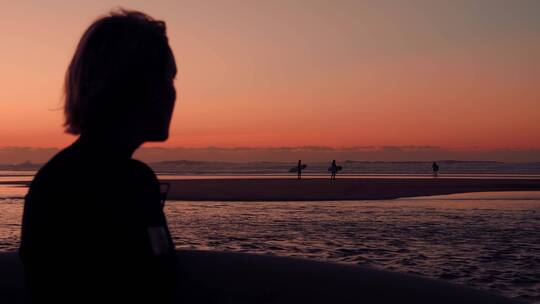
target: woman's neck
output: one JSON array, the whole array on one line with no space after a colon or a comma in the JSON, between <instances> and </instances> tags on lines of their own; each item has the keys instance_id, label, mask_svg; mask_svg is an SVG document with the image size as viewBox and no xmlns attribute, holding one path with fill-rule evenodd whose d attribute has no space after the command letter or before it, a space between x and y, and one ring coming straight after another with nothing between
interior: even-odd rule
<instances>
[{"instance_id":1,"label":"woman's neck","mask_svg":"<svg viewBox=\"0 0 540 304\"><path fill-rule=\"evenodd\" d=\"M142 145L142 141L132 139L127 136L119 136L117 137L109 135L97 134L90 134L83 134L76 140L75 144L97 156L120 158L132 158L133 153Z\"/></svg>"}]
</instances>

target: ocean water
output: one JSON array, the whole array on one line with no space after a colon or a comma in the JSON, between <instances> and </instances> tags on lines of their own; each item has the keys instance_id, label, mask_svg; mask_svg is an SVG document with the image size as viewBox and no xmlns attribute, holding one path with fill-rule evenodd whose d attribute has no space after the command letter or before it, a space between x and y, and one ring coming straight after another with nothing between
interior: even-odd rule
<instances>
[{"instance_id":1,"label":"ocean water","mask_svg":"<svg viewBox=\"0 0 540 304\"><path fill-rule=\"evenodd\" d=\"M249 175L285 175L289 174L289 169L297 165L297 160L294 159L290 162L270 162L266 161L252 162L239 162L193 161L183 160L158 162L149 164L154 170L165 174L188 175L236 175L240 174ZM515 163L488 161L466 161L438 160L441 175L461 175L465 174L484 175L505 175L509 176L522 175L533 175L540 176L540 162L522 163ZM344 168L339 174L348 175L430 175L432 171L432 162L428 161L391 162L371 161L337 160L339 165ZM24 163L15 165L0 165L0 176L13 175L31 175L42 165L30 163ZM313 162L309 160L302 160L308 166L303 172L309 175L326 175L331 162L330 158L327 162Z\"/></svg>"},{"instance_id":2,"label":"ocean water","mask_svg":"<svg viewBox=\"0 0 540 304\"><path fill-rule=\"evenodd\" d=\"M202 174L211 175L234 174L288 174L289 169L297 165L296 159L289 163L283 162L250 162L238 163L224 162L184 161L168 161L149 164L157 172L173 174L190 175ZM442 160L437 162L440 167L440 174L477 174L484 175L488 174L507 175L540 175L540 162L530 163L511 163L488 161L462 161ZM338 160L338 164L344 168L339 174L363 175L367 174L402 175L430 175L432 171L432 162L422 162L418 161L408 162L391 162ZM307 166L303 173L311 175L327 174L331 159L327 162L312 162L308 160L302 160Z\"/></svg>"},{"instance_id":3,"label":"ocean water","mask_svg":"<svg viewBox=\"0 0 540 304\"><path fill-rule=\"evenodd\" d=\"M168 201L165 209L174 240L178 248L234 251L300 257L342 263L362 265L436 278L488 290L532 303L540 301L540 192L500 192L496 193L477 193L377 201L281 202L206 202ZM18 244L25 187L0 186L0 251L16 250Z\"/></svg>"}]
</instances>

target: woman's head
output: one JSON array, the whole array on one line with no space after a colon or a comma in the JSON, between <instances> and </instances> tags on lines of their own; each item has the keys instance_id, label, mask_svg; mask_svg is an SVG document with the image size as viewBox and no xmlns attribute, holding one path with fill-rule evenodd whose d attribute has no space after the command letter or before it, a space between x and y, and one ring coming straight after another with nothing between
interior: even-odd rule
<instances>
[{"instance_id":1,"label":"woman's head","mask_svg":"<svg viewBox=\"0 0 540 304\"><path fill-rule=\"evenodd\" d=\"M173 81L176 74L176 66L173 54L169 46L164 22L155 20L143 13L122 10L110 14L95 21L82 36L66 74L65 87L65 121L66 131L73 134L92 134L120 136L139 141L163 141L167 139L169 126L176 96Z\"/></svg>"}]
</instances>

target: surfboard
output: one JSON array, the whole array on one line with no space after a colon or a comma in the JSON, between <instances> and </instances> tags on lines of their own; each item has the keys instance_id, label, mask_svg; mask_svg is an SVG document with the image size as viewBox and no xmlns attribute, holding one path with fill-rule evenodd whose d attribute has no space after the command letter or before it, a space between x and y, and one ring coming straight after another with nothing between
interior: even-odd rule
<instances>
[{"instance_id":1,"label":"surfboard","mask_svg":"<svg viewBox=\"0 0 540 304\"><path fill-rule=\"evenodd\" d=\"M288 171L291 172L298 172L298 167L296 166L292 168ZM305 164L301 165L301 170L305 169L307 166L308 165Z\"/></svg>"},{"instance_id":2,"label":"surfboard","mask_svg":"<svg viewBox=\"0 0 540 304\"><path fill-rule=\"evenodd\" d=\"M336 166L335 171L336 172L340 172L338 171L342 170L342 166ZM331 165L328 169L329 172L333 172L334 169Z\"/></svg>"},{"instance_id":3,"label":"surfboard","mask_svg":"<svg viewBox=\"0 0 540 304\"><path fill-rule=\"evenodd\" d=\"M458 303L465 304L488 303L493 304L520 303L488 292L438 280L425 278L403 273L396 273L363 266L340 264L287 257L241 253L188 250L182 250L177 253L180 262L177 271L181 279L175 285L175 303L259 303L263 302L282 303L382 303L428 303L449 304ZM25 286L23 266L16 251L0 254L0 303L30 303L28 292Z\"/></svg>"}]
</instances>

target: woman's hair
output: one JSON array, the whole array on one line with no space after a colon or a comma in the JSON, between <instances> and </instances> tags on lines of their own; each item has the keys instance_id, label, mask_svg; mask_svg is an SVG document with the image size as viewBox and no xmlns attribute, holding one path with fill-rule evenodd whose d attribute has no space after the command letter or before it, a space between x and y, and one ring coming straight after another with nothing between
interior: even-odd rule
<instances>
[{"instance_id":1,"label":"woman's hair","mask_svg":"<svg viewBox=\"0 0 540 304\"><path fill-rule=\"evenodd\" d=\"M80 134L96 128L105 130L113 124L121 124L130 119L130 115L143 112L153 102L160 102L164 84L174 78L176 71L173 54L168 44L165 22L154 19L144 13L120 9L96 20L85 32L80 41L66 73L65 84L65 103L64 107L66 132L73 134Z\"/></svg>"}]
</instances>

